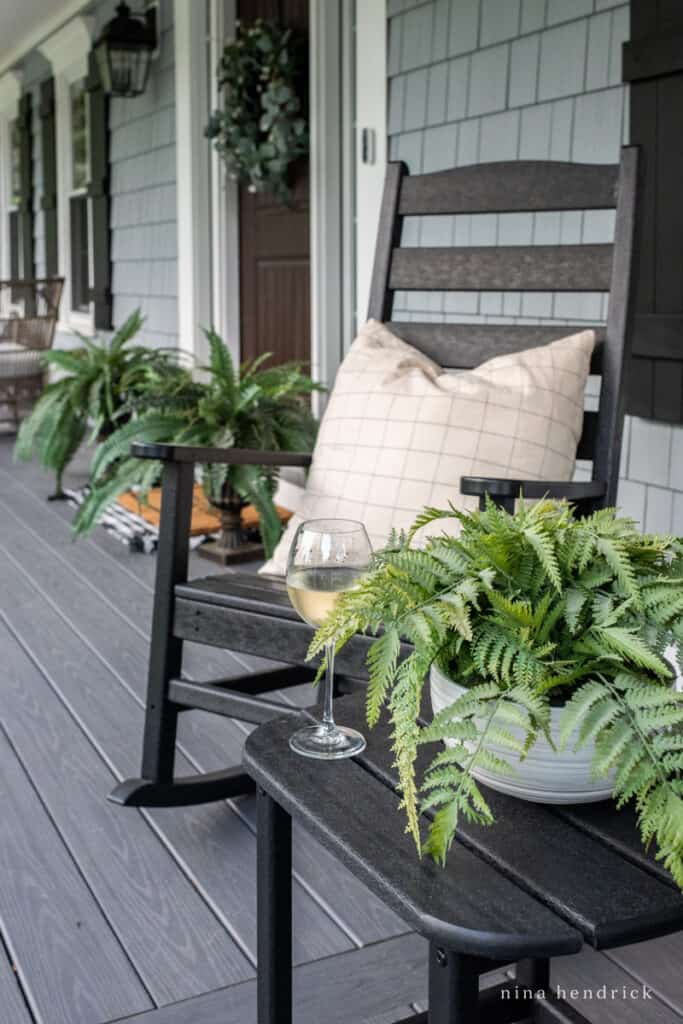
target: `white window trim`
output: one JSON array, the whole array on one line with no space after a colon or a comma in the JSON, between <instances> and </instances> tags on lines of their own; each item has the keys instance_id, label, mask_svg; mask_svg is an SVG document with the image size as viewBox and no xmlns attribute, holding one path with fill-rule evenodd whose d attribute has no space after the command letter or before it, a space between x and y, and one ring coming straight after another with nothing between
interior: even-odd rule
<instances>
[{"instance_id":1,"label":"white window trim","mask_svg":"<svg viewBox=\"0 0 683 1024\"><path fill-rule=\"evenodd\" d=\"M71 107L70 86L88 75L88 56L92 45L93 19L89 17L77 17L70 21L40 45L39 50L51 64L55 85L55 117L57 148L57 221L59 273L65 280L61 303L58 330L64 332L77 331L88 334L94 333L94 303L90 304L89 313L72 311L70 221L69 197L73 194L71 183L72 142L71 137Z\"/></svg>"},{"instance_id":2,"label":"white window trim","mask_svg":"<svg viewBox=\"0 0 683 1024\"><path fill-rule=\"evenodd\" d=\"M386 0L365 0L356 5L356 261L356 315L359 326L366 318L379 217L387 160L387 19ZM365 161L363 151L363 130L368 132L368 152Z\"/></svg>"},{"instance_id":3,"label":"white window trim","mask_svg":"<svg viewBox=\"0 0 683 1024\"><path fill-rule=\"evenodd\" d=\"M11 275L11 262L9 220L12 187L11 178L11 124L18 115L18 107L21 91L21 74L11 71L0 76L0 279L8 279Z\"/></svg>"},{"instance_id":4,"label":"white window trim","mask_svg":"<svg viewBox=\"0 0 683 1024\"><path fill-rule=\"evenodd\" d=\"M353 334L354 256L353 232L347 228L352 224L354 193L351 156L353 152L352 99L353 33L353 3L349 0L314 0L309 4L310 189L311 344L311 367L314 378L328 386L332 385L347 342ZM322 412L321 395L314 395L315 412Z\"/></svg>"}]
</instances>

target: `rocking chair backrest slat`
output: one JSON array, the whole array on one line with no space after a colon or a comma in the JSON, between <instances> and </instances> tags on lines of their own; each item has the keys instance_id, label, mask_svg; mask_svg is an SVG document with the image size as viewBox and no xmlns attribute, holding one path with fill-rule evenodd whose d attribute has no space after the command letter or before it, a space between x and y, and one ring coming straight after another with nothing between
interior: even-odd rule
<instances>
[{"instance_id":1,"label":"rocking chair backrest slat","mask_svg":"<svg viewBox=\"0 0 683 1024\"><path fill-rule=\"evenodd\" d=\"M451 368L473 369L489 358L547 344L571 334L586 329L586 324L554 324L534 325L504 324L470 324L399 322L390 321L387 326L404 340L413 345L440 365ZM596 375L601 373L605 326L597 326L596 331L596 343L591 365L591 372Z\"/></svg>"},{"instance_id":2,"label":"rocking chair backrest slat","mask_svg":"<svg viewBox=\"0 0 683 1024\"><path fill-rule=\"evenodd\" d=\"M389 283L391 289L502 291L608 291L610 283L612 259L612 244L596 245L479 247L394 248Z\"/></svg>"},{"instance_id":3,"label":"rocking chair backrest slat","mask_svg":"<svg viewBox=\"0 0 683 1024\"><path fill-rule=\"evenodd\" d=\"M398 208L401 215L522 212L608 208L616 206L616 190L619 168L612 165L594 165L539 161L512 161L468 166L428 174L405 177Z\"/></svg>"},{"instance_id":4,"label":"rocking chair backrest slat","mask_svg":"<svg viewBox=\"0 0 683 1024\"><path fill-rule=\"evenodd\" d=\"M638 155L636 147L624 147L619 165L593 165L535 161L500 162L410 177L403 163L388 164L379 224L368 316L386 322L400 336L448 369L470 369L495 356L537 346L594 325L557 323L538 325L398 322L392 319L394 291L459 291L610 292L607 326L596 325L597 345L590 371L603 376L598 413L586 412L578 457L593 462L593 479L607 481L606 503L615 503L624 413L624 378L631 311L631 272L633 252ZM545 246L401 247L403 216L609 209L616 209L614 244Z\"/></svg>"}]
</instances>

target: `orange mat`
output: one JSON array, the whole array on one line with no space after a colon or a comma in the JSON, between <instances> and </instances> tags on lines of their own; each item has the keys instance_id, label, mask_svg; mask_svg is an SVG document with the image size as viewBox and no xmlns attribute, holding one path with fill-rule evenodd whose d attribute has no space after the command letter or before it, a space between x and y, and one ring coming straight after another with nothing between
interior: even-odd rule
<instances>
[{"instance_id":1,"label":"orange mat","mask_svg":"<svg viewBox=\"0 0 683 1024\"><path fill-rule=\"evenodd\" d=\"M194 485L190 536L218 532L220 526L220 519L215 509L209 503L200 484ZM134 492L128 491L118 497L117 503L132 513L136 514L155 527L159 527L161 502L161 488L151 488L144 504ZM259 515L253 505L248 505L242 511L242 523L245 529L255 528L259 522ZM283 523L288 520L292 513L284 508L276 506Z\"/></svg>"}]
</instances>

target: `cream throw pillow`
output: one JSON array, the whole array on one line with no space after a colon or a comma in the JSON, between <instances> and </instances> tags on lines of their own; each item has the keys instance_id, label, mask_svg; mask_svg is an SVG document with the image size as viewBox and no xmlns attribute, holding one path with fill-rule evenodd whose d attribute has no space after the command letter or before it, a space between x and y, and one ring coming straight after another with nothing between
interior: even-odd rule
<instances>
[{"instance_id":1,"label":"cream throw pillow","mask_svg":"<svg viewBox=\"0 0 683 1024\"><path fill-rule=\"evenodd\" d=\"M459 480L466 475L530 479L571 480L582 427L585 388L595 336L591 329L541 347L493 358L472 371L446 372L418 350L396 337L381 323L371 320L363 327L339 369L320 427L302 505L289 523L271 559L259 571L271 574L285 574L288 551L296 529L303 519L329 517L348 518L363 521L375 550L384 546L392 528L406 529L425 505L445 507L450 500L463 509L476 507L477 499L460 495ZM446 525L457 532L457 522L437 523L431 530L442 531Z\"/></svg>"}]
</instances>

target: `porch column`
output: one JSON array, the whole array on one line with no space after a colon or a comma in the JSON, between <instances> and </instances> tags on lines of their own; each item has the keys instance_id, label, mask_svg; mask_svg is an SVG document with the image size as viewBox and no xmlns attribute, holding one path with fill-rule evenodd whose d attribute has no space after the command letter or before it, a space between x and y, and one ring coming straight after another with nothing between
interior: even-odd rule
<instances>
[{"instance_id":1,"label":"porch column","mask_svg":"<svg viewBox=\"0 0 683 1024\"><path fill-rule=\"evenodd\" d=\"M208 113L206 62L207 56L207 34L206 7L205 3L190 3L185 0L174 0L176 152L178 290L178 320L179 346L204 361L206 354L206 344L200 326L211 326L211 313L209 203L209 143L204 134Z\"/></svg>"}]
</instances>

